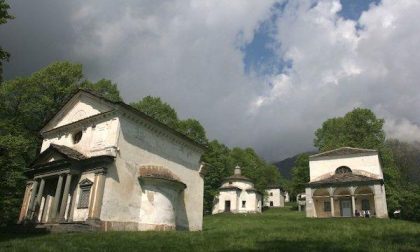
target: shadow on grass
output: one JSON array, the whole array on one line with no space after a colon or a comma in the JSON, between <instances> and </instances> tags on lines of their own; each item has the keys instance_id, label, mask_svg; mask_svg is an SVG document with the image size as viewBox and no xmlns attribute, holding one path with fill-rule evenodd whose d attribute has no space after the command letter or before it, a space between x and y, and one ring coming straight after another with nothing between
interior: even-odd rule
<instances>
[{"instance_id":1,"label":"shadow on grass","mask_svg":"<svg viewBox=\"0 0 420 252\"><path fill-rule=\"evenodd\" d=\"M42 229L35 229L34 226L10 225L9 226L3 227L0 228L0 242L5 242L10 240L19 239L23 239L33 237L37 237L46 235L50 233L46 230Z\"/></svg>"}]
</instances>

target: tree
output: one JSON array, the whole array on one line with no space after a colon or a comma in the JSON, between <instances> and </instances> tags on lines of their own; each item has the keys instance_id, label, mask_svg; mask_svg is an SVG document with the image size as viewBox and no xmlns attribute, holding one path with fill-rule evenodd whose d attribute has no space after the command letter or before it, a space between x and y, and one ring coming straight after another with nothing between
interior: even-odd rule
<instances>
[{"instance_id":1,"label":"tree","mask_svg":"<svg viewBox=\"0 0 420 252\"><path fill-rule=\"evenodd\" d=\"M182 133L199 143L203 145L207 145L208 141L204 127L200 124L200 122L194 119L186 119L188 120L183 120L178 122L177 127L178 130Z\"/></svg>"},{"instance_id":2,"label":"tree","mask_svg":"<svg viewBox=\"0 0 420 252\"><path fill-rule=\"evenodd\" d=\"M146 96L140 101L129 104L133 107L141 111L147 115L172 128L180 132L199 143L205 145L209 142L208 141L205 130L198 120L192 119L180 120L177 115L177 112L168 103L164 102L158 97Z\"/></svg>"},{"instance_id":3,"label":"tree","mask_svg":"<svg viewBox=\"0 0 420 252\"><path fill-rule=\"evenodd\" d=\"M42 127L61 107L63 103L71 97L79 87L88 87L98 92L102 95L121 100L116 86L109 81L103 80L93 83L83 79L82 66L68 62L56 62L40 70L29 76L3 82L0 88L0 173L0 221L0 225L10 222L16 221L24 189L24 180L23 171L34 158L41 143L38 133Z\"/></svg>"},{"instance_id":4,"label":"tree","mask_svg":"<svg viewBox=\"0 0 420 252\"><path fill-rule=\"evenodd\" d=\"M384 119L378 119L370 109L357 108L348 113L344 117L332 118L327 120L323 123L322 127L316 130L315 134L314 145L321 151L326 151L345 146L372 149L377 149L383 146L385 139L385 134L383 130Z\"/></svg>"},{"instance_id":5,"label":"tree","mask_svg":"<svg viewBox=\"0 0 420 252\"><path fill-rule=\"evenodd\" d=\"M386 146L390 148L391 151L398 169L401 174L401 178L406 181L413 183L416 183L420 185L420 148L419 143L409 143L400 141L397 139L388 139L386 142Z\"/></svg>"},{"instance_id":6,"label":"tree","mask_svg":"<svg viewBox=\"0 0 420 252\"><path fill-rule=\"evenodd\" d=\"M89 82L91 81L86 81L81 84L81 87L84 88L91 90L110 100L115 102L122 101L117 85L117 84L105 79L102 79L95 83Z\"/></svg>"},{"instance_id":7,"label":"tree","mask_svg":"<svg viewBox=\"0 0 420 252\"><path fill-rule=\"evenodd\" d=\"M221 185L224 178L230 175L232 164L233 166L233 161L230 156L230 149L216 140L212 140L214 141L209 142L207 151L202 157L202 161L208 166L208 170L204 178L204 213L211 213L214 198L218 193L218 189Z\"/></svg>"},{"instance_id":8,"label":"tree","mask_svg":"<svg viewBox=\"0 0 420 252\"><path fill-rule=\"evenodd\" d=\"M164 102L158 97L146 96L141 100L137 102L129 104L133 107L141 111L147 115L175 129L177 128L179 120L176 111L168 104Z\"/></svg>"},{"instance_id":9,"label":"tree","mask_svg":"<svg viewBox=\"0 0 420 252\"><path fill-rule=\"evenodd\" d=\"M310 177L309 170L309 154L305 153L301 153L297 158L294 166L292 169L292 173L291 190L293 190L289 193L294 196L305 191L306 185L309 181Z\"/></svg>"},{"instance_id":10,"label":"tree","mask_svg":"<svg viewBox=\"0 0 420 252\"><path fill-rule=\"evenodd\" d=\"M7 23L9 19L14 19L14 16L10 15L8 12L9 8L10 10L10 5L5 2L5 0L0 0L0 25L3 24ZM1 45L0 48L0 85L2 81L3 68L2 67L3 61L7 61L9 60L10 54L2 49Z\"/></svg>"}]
</instances>

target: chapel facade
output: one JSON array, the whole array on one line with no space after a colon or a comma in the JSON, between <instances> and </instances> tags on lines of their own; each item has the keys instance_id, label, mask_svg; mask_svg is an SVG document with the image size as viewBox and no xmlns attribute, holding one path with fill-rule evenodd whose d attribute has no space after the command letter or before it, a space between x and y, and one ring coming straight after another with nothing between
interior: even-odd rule
<instances>
[{"instance_id":1,"label":"chapel facade","mask_svg":"<svg viewBox=\"0 0 420 252\"><path fill-rule=\"evenodd\" d=\"M236 166L233 175L224 179L222 185L219 189L219 194L215 198L213 207L212 214L223 213L221 212L242 213L260 213L262 210L262 194L254 188L252 180L242 175L241 174L241 168L238 166Z\"/></svg>"},{"instance_id":2,"label":"chapel facade","mask_svg":"<svg viewBox=\"0 0 420 252\"><path fill-rule=\"evenodd\" d=\"M352 217L364 212L368 212L370 216L380 218L387 218L388 216L386 197L383 174L377 150L345 147L313 155L309 157L310 180L306 188L306 217Z\"/></svg>"},{"instance_id":3,"label":"chapel facade","mask_svg":"<svg viewBox=\"0 0 420 252\"><path fill-rule=\"evenodd\" d=\"M170 230L175 229L202 230L203 194L203 182L204 168L199 161L206 148L191 139L124 103L111 101L87 90L79 90L43 128L40 132L43 138L40 154L26 172L28 179L19 219L19 223L32 223L52 228L75 225L95 230Z\"/></svg>"},{"instance_id":4,"label":"chapel facade","mask_svg":"<svg viewBox=\"0 0 420 252\"><path fill-rule=\"evenodd\" d=\"M266 195L264 199L264 206L267 207L284 207L285 200L284 191L282 191L281 187L277 186L270 186L264 191L266 191Z\"/></svg>"}]
</instances>

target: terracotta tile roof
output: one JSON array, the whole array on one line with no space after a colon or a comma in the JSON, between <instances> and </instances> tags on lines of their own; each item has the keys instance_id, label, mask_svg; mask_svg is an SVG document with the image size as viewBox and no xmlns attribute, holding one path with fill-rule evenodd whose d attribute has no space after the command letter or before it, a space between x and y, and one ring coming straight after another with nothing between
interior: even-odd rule
<instances>
[{"instance_id":1,"label":"terracotta tile roof","mask_svg":"<svg viewBox=\"0 0 420 252\"><path fill-rule=\"evenodd\" d=\"M229 185L227 186L223 186L218 189L221 190L233 190L231 189L236 190L243 190L241 189L240 188L236 186Z\"/></svg>"},{"instance_id":2,"label":"terracotta tile roof","mask_svg":"<svg viewBox=\"0 0 420 252\"><path fill-rule=\"evenodd\" d=\"M234 175L227 177L223 180L227 181L240 180L251 181L251 179L242 175L234 174Z\"/></svg>"},{"instance_id":3,"label":"terracotta tile roof","mask_svg":"<svg viewBox=\"0 0 420 252\"><path fill-rule=\"evenodd\" d=\"M330 177L317 181L310 182L309 185L313 185L332 184L348 183L353 182L360 182L377 181L381 179L379 179L373 178L361 175L359 175L351 173L344 173L340 174L335 174Z\"/></svg>"},{"instance_id":4,"label":"terracotta tile roof","mask_svg":"<svg viewBox=\"0 0 420 252\"><path fill-rule=\"evenodd\" d=\"M149 165L145 166L141 166L139 170L139 176L142 177L147 177L160 178L175 181L180 181L179 177L174 174L169 170L161 166Z\"/></svg>"},{"instance_id":5,"label":"terracotta tile roof","mask_svg":"<svg viewBox=\"0 0 420 252\"><path fill-rule=\"evenodd\" d=\"M88 157L77 151L67 146L54 144L50 144L50 146L46 151L51 148L52 149L53 149L65 156L71 159L78 160L83 160L88 158Z\"/></svg>"},{"instance_id":6,"label":"terracotta tile roof","mask_svg":"<svg viewBox=\"0 0 420 252\"><path fill-rule=\"evenodd\" d=\"M324 157L335 156L349 155L354 154L372 154L377 153L377 150L371 149L354 148L350 147L344 147L340 148L324 152L316 154L310 156L310 158Z\"/></svg>"}]
</instances>

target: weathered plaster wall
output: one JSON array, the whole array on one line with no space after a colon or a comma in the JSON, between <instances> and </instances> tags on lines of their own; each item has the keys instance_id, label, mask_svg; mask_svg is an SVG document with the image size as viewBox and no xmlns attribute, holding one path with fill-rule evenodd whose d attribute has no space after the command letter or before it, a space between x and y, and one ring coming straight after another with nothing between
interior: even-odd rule
<instances>
[{"instance_id":1,"label":"weathered plaster wall","mask_svg":"<svg viewBox=\"0 0 420 252\"><path fill-rule=\"evenodd\" d=\"M219 213L225 211L225 203L226 201L230 201L230 209L233 213L238 211L239 197L240 192L236 190L230 190L228 191L221 191L218 196L218 202L213 208L213 214Z\"/></svg>"},{"instance_id":2,"label":"weathered plaster wall","mask_svg":"<svg viewBox=\"0 0 420 252\"><path fill-rule=\"evenodd\" d=\"M112 108L110 105L101 100L94 98L87 94L81 93L70 100L62 109L44 128L44 130L48 130L68 124L88 117L111 110Z\"/></svg>"},{"instance_id":3,"label":"weathered plaster wall","mask_svg":"<svg viewBox=\"0 0 420 252\"><path fill-rule=\"evenodd\" d=\"M87 208L78 208L79 199L81 190L79 184L82 180L87 179L88 179L93 182L94 180L94 173L83 173L77 181L77 184L74 192L73 197L75 197L72 212L72 220L75 221L85 221L88 217L88 213L89 209ZM89 199L89 203L92 196L92 188Z\"/></svg>"},{"instance_id":4,"label":"weathered plaster wall","mask_svg":"<svg viewBox=\"0 0 420 252\"><path fill-rule=\"evenodd\" d=\"M41 151L42 152L49 147L51 143L67 146L76 150L85 155L89 157L101 155L114 155L117 144L118 128L118 121L116 117L106 120L102 120L95 124L92 123L89 127L81 128L76 128L72 130L65 132L46 136L43 141ZM73 134L82 129L83 134L82 137L78 143L73 143Z\"/></svg>"},{"instance_id":5,"label":"weathered plaster wall","mask_svg":"<svg viewBox=\"0 0 420 252\"><path fill-rule=\"evenodd\" d=\"M361 155L355 155L327 157L317 158L309 161L310 171L310 182L316 181L329 176L334 175L336 169L341 166L346 166L352 169L353 173L357 173L368 176L374 176L375 178L382 179L383 177L379 159L377 154L372 154L368 155L365 154Z\"/></svg>"},{"instance_id":6,"label":"weathered plaster wall","mask_svg":"<svg viewBox=\"0 0 420 252\"><path fill-rule=\"evenodd\" d=\"M204 182L198 171L200 166L201 153L192 149L187 144L183 144L181 139L177 144L168 140L166 136L161 135L154 132L144 125L124 117L120 117L120 125L121 129L118 142L118 146L119 152L116 158L114 167L108 169L105 187L103 205L101 216L101 220L119 222L128 222L141 223L151 221L141 214L143 197L145 195L142 189L138 178L140 166L149 165L162 166L174 173L187 187L180 196L175 207L177 227L192 230L201 230L202 226L203 200L203 196ZM168 220L166 216L161 219L162 224ZM160 199L164 201L164 197Z\"/></svg>"}]
</instances>

